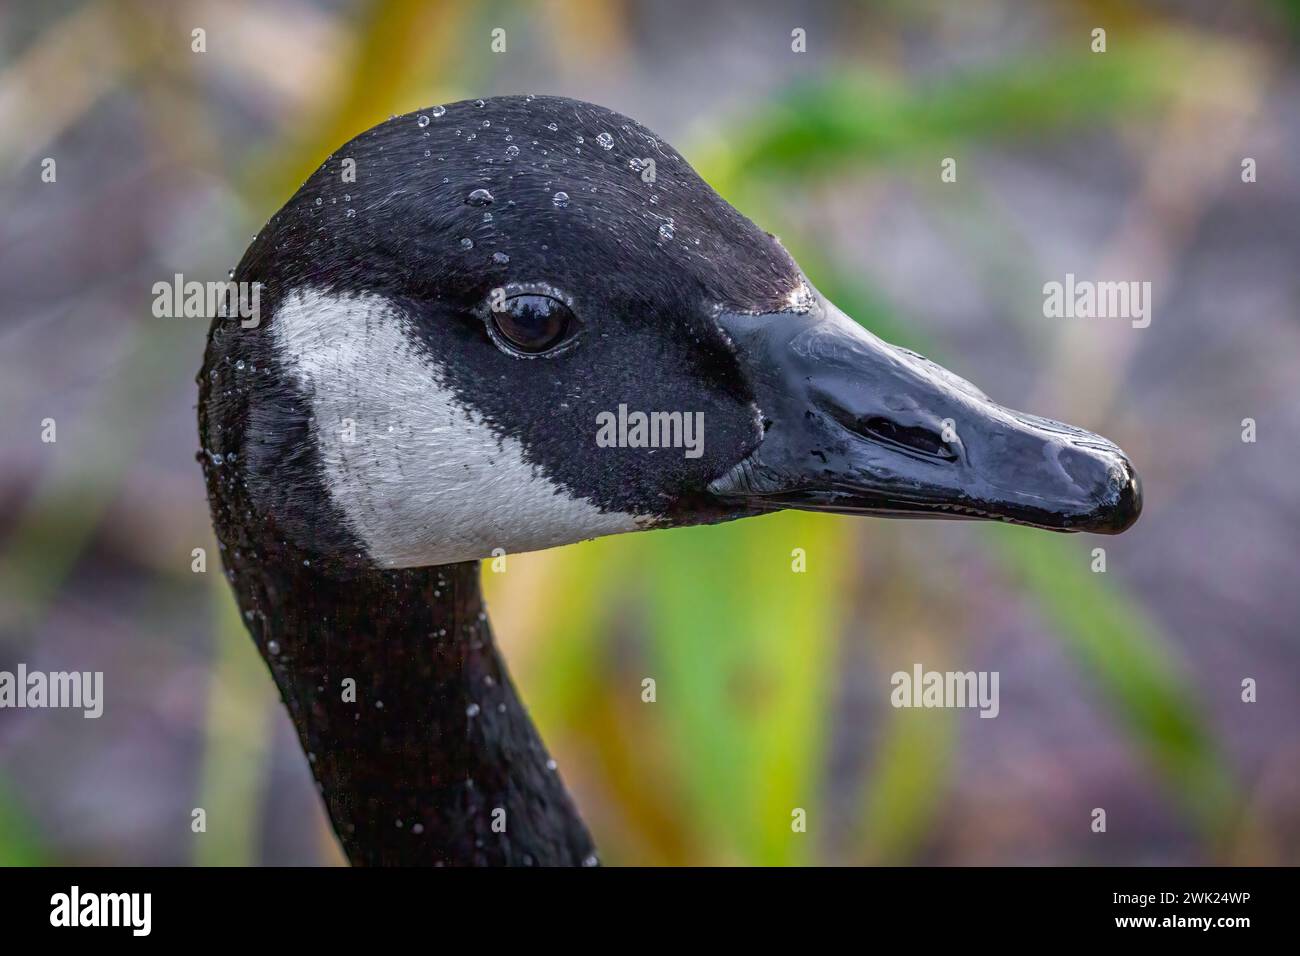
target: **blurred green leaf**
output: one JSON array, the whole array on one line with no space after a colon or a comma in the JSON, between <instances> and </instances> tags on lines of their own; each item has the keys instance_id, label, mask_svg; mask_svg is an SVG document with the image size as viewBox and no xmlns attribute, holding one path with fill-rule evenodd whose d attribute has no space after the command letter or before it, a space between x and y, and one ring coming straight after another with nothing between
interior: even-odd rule
<instances>
[{"instance_id":1,"label":"blurred green leaf","mask_svg":"<svg viewBox=\"0 0 1300 956\"><path fill-rule=\"evenodd\" d=\"M833 167L861 166L962 142L1032 136L1119 115L1132 116L1179 90L1186 49L1164 37L1142 37L1104 55L1073 52L948 76L925 87L905 88L876 73L844 73L801 84L765 104L762 113L726 136L725 158L714 172L726 182L735 176L806 175Z\"/></svg>"},{"instance_id":2,"label":"blurred green leaf","mask_svg":"<svg viewBox=\"0 0 1300 956\"><path fill-rule=\"evenodd\" d=\"M1214 741L1204 723L1196 697L1158 629L1142 608L1091 570L1089 556L1077 543L1062 537L1022 528L1004 527L989 530L990 543L1008 571L1034 596L1048 623L1102 691L1130 737L1164 779L1177 800L1212 844L1225 835L1238 801L1235 784L1219 759Z\"/></svg>"},{"instance_id":3,"label":"blurred green leaf","mask_svg":"<svg viewBox=\"0 0 1300 956\"><path fill-rule=\"evenodd\" d=\"M726 525L653 534L640 541L643 589L652 612L649 620L662 720L670 726L692 805L704 829L718 835L731 861L767 864L810 863L816 843L834 655L844 614L844 557L851 553L849 529L840 522L811 514L788 513ZM791 832L792 810L807 810L810 830L805 835ZM809 572L792 573L792 551L805 550Z\"/></svg>"}]
</instances>

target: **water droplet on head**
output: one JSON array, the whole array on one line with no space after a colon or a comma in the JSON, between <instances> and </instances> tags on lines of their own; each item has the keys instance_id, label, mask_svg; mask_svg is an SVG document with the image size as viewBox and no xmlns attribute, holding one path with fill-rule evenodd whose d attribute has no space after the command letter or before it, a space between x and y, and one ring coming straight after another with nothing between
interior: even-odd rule
<instances>
[{"instance_id":1,"label":"water droplet on head","mask_svg":"<svg viewBox=\"0 0 1300 956\"><path fill-rule=\"evenodd\" d=\"M427 127L430 122L429 116L421 114L417 119L417 125L420 127Z\"/></svg>"},{"instance_id":2,"label":"water droplet on head","mask_svg":"<svg viewBox=\"0 0 1300 956\"><path fill-rule=\"evenodd\" d=\"M553 122L548 124L546 128L550 131L554 132L558 130L558 124Z\"/></svg>"},{"instance_id":3,"label":"water droplet on head","mask_svg":"<svg viewBox=\"0 0 1300 956\"><path fill-rule=\"evenodd\" d=\"M559 208L566 208L569 203L569 197L567 193L563 191L557 191L552 198L553 205Z\"/></svg>"},{"instance_id":4,"label":"water droplet on head","mask_svg":"<svg viewBox=\"0 0 1300 956\"><path fill-rule=\"evenodd\" d=\"M315 205L319 206L323 204L323 198L318 196L315 200Z\"/></svg>"},{"instance_id":5,"label":"water droplet on head","mask_svg":"<svg viewBox=\"0 0 1300 956\"><path fill-rule=\"evenodd\" d=\"M351 218L355 217L356 213L355 209L350 208L346 210L345 217L347 218Z\"/></svg>"},{"instance_id":6,"label":"water droplet on head","mask_svg":"<svg viewBox=\"0 0 1300 956\"><path fill-rule=\"evenodd\" d=\"M480 706L476 703L470 703L466 709L466 715L471 718L472 718L478 715L480 711Z\"/></svg>"},{"instance_id":7,"label":"water droplet on head","mask_svg":"<svg viewBox=\"0 0 1300 956\"><path fill-rule=\"evenodd\" d=\"M612 135L607 132L603 132L598 135L596 140L602 149L608 150L612 149L614 142Z\"/></svg>"},{"instance_id":8,"label":"water droplet on head","mask_svg":"<svg viewBox=\"0 0 1300 956\"><path fill-rule=\"evenodd\" d=\"M660 238L665 241L670 240L674 237L674 228L672 222L670 221L660 225L658 232Z\"/></svg>"},{"instance_id":9,"label":"water droplet on head","mask_svg":"<svg viewBox=\"0 0 1300 956\"><path fill-rule=\"evenodd\" d=\"M557 770L557 762L552 758L547 760L546 766L548 770L553 771Z\"/></svg>"},{"instance_id":10,"label":"water droplet on head","mask_svg":"<svg viewBox=\"0 0 1300 956\"><path fill-rule=\"evenodd\" d=\"M280 653L280 646L278 642L273 640L267 642L266 649L270 655L275 656Z\"/></svg>"},{"instance_id":11,"label":"water droplet on head","mask_svg":"<svg viewBox=\"0 0 1300 956\"><path fill-rule=\"evenodd\" d=\"M490 120L484 120L482 123L482 128L488 128L492 125Z\"/></svg>"},{"instance_id":12,"label":"water droplet on head","mask_svg":"<svg viewBox=\"0 0 1300 956\"><path fill-rule=\"evenodd\" d=\"M475 106L479 108L485 107L485 102L482 98L475 101Z\"/></svg>"},{"instance_id":13,"label":"water droplet on head","mask_svg":"<svg viewBox=\"0 0 1300 956\"><path fill-rule=\"evenodd\" d=\"M468 205L481 207L489 205L495 200L490 191L484 188L478 188L469 193L465 201Z\"/></svg>"},{"instance_id":14,"label":"water droplet on head","mask_svg":"<svg viewBox=\"0 0 1300 956\"><path fill-rule=\"evenodd\" d=\"M468 250L473 248L473 242L471 238L465 237L460 240L460 245L462 249Z\"/></svg>"},{"instance_id":15,"label":"water droplet on head","mask_svg":"<svg viewBox=\"0 0 1300 956\"><path fill-rule=\"evenodd\" d=\"M439 118L446 114L446 108L441 105L437 105L430 110L432 117Z\"/></svg>"},{"instance_id":16,"label":"water droplet on head","mask_svg":"<svg viewBox=\"0 0 1300 956\"><path fill-rule=\"evenodd\" d=\"M519 150L517 146L511 145L506 148L505 153L506 157L511 159L515 157L519 154Z\"/></svg>"},{"instance_id":17,"label":"water droplet on head","mask_svg":"<svg viewBox=\"0 0 1300 956\"><path fill-rule=\"evenodd\" d=\"M510 258L507 254L500 252L495 252L492 257L492 261L497 264L507 264L510 262Z\"/></svg>"},{"instance_id":18,"label":"water droplet on head","mask_svg":"<svg viewBox=\"0 0 1300 956\"><path fill-rule=\"evenodd\" d=\"M235 366L236 369L242 371L245 367L245 363L242 359L236 361Z\"/></svg>"}]
</instances>

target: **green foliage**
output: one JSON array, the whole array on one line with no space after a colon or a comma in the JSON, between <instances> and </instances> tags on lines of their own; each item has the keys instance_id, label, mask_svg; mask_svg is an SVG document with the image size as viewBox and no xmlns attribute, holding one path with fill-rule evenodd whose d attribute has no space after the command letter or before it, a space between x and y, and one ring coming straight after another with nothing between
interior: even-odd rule
<instances>
[{"instance_id":1,"label":"green foliage","mask_svg":"<svg viewBox=\"0 0 1300 956\"><path fill-rule=\"evenodd\" d=\"M45 866L53 864L32 821L19 805L15 796L0 778L0 866Z\"/></svg>"}]
</instances>

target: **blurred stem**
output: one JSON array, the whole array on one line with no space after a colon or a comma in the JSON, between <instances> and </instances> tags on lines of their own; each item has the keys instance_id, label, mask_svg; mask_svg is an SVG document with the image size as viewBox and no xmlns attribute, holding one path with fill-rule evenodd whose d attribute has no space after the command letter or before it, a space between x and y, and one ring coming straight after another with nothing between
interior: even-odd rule
<instances>
[{"instance_id":1,"label":"blurred stem","mask_svg":"<svg viewBox=\"0 0 1300 956\"><path fill-rule=\"evenodd\" d=\"M318 168L329 154L357 135L402 109L407 91L421 64L442 62L451 55L450 41L458 35L458 25L464 14L462 4L448 0L433 5L424 0L374 0L366 6L352 31L358 37L351 65L338 73L337 90L321 99L325 107L318 120L299 126L256 165L248 180L248 194L254 197L254 210L273 210Z\"/></svg>"},{"instance_id":2,"label":"blurred stem","mask_svg":"<svg viewBox=\"0 0 1300 956\"><path fill-rule=\"evenodd\" d=\"M862 841L867 853L866 863L892 865L907 863L914 858L944 800L955 751L956 721L952 711L891 709L888 713L888 722L874 765L869 772Z\"/></svg>"},{"instance_id":3,"label":"blurred stem","mask_svg":"<svg viewBox=\"0 0 1300 956\"><path fill-rule=\"evenodd\" d=\"M252 643L222 578L213 574L213 660L209 672L208 716L205 721L206 737L197 793L198 805L206 811L206 832L194 834L194 863L201 865L242 866L259 864L262 813L270 750L270 724L278 704L260 659L253 651Z\"/></svg>"}]
</instances>

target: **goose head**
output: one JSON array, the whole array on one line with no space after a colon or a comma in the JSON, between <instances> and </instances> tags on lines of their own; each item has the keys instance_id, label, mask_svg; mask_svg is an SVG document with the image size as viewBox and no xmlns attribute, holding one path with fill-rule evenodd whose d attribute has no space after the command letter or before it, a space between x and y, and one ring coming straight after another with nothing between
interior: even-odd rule
<instances>
[{"instance_id":1,"label":"goose head","mask_svg":"<svg viewBox=\"0 0 1300 956\"><path fill-rule=\"evenodd\" d=\"M386 568L438 565L554 546L611 533L725 520L787 508L869 515L989 519L1061 531L1121 532L1137 518L1141 499L1136 473L1119 447L1087 431L1004 408L957 374L873 336L822 296L779 242L721 199L676 151L640 124L607 109L563 98L512 96L454 104L394 118L354 138L328 158L258 235L237 269L236 280L261 283L262 323L254 330L214 325L203 382L210 479L238 483L244 513L307 555Z\"/></svg>"}]
</instances>

